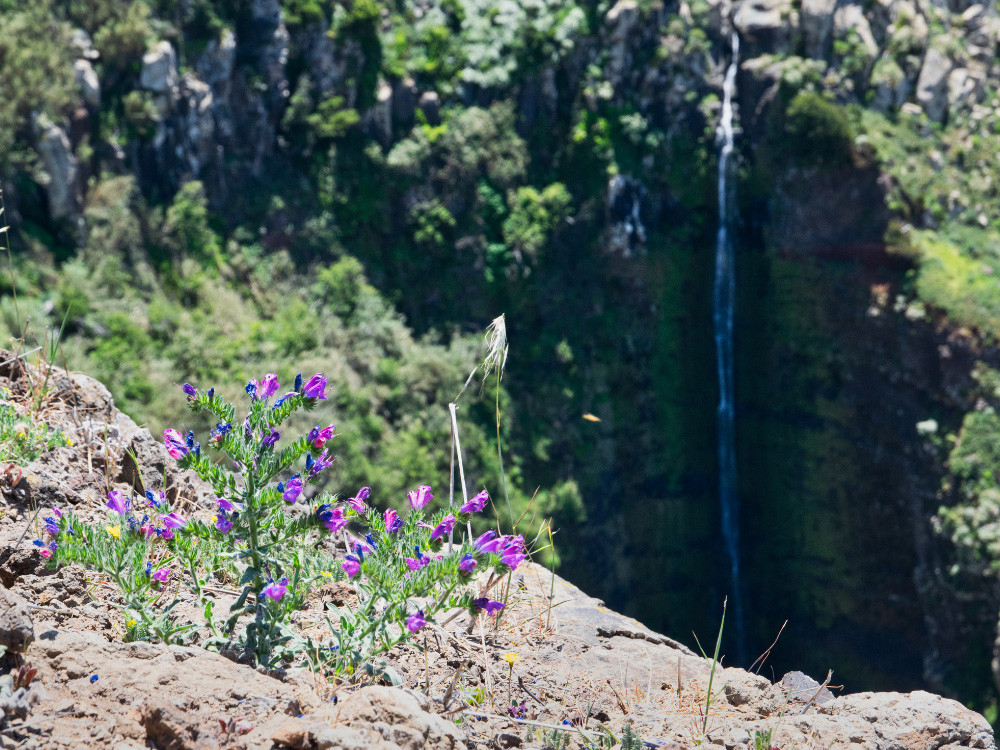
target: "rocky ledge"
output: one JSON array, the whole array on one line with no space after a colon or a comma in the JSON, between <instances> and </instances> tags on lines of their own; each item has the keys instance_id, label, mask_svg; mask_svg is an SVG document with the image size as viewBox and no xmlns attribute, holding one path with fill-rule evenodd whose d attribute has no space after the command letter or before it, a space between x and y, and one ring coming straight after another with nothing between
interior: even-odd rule
<instances>
[{"instance_id":1,"label":"rocky ledge","mask_svg":"<svg viewBox=\"0 0 1000 750\"><path fill-rule=\"evenodd\" d=\"M517 570L511 583L509 606L498 623L470 623L463 613L419 642L399 647L389 659L402 684L335 685L303 668L265 674L198 647L123 642L113 591L98 575L73 566L48 570L31 546L36 507L71 505L79 514L101 514L107 488L142 489L141 476L166 477L168 488L195 509L206 499L195 478L174 473L161 445L115 408L104 386L80 374L56 377L45 417L68 432L75 445L48 452L25 470L0 474L0 647L7 647L0 679L0 748L108 747L113 748L333 748L582 747L611 744L628 722L647 747L681 749L704 744L756 750L768 735L770 747L875 750L953 750L996 747L990 723L958 702L927 693L863 693L837 697L801 672L787 675L778 683L739 669L717 669L711 689L715 697L705 717L711 663L681 644L607 608L561 578L530 562ZM350 587L343 583L326 585L314 593L309 612L322 612L326 604L350 602ZM9 365L0 379L15 395L26 388L25 373ZM502 659L513 651L518 656L512 665Z\"/></svg>"}]
</instances>

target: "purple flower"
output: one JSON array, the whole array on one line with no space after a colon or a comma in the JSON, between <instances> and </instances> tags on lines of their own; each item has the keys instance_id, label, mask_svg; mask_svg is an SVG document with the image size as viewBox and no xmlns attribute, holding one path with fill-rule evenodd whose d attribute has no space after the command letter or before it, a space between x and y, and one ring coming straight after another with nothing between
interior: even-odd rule
<instances>
[{"instance_id":1,"label":"purple flower","mask_svg":"<svg viewBox=\"0 0 1000 750\"><path fill-rule=\"evenodd\" d=\"M283 499L290 503L295 503L298 498L301 494L304 484L299 474L295 474L286 482L278 485L278 489L282 494Z\"/></svg>"},{"instance_id":2,"label":"purple flower","mask_svg":"<svg viewBox=\"0 0 1000 750\"><path fill-rule=\"evenodd\" d=\"M304 385L303 392L306 398L326 399L325 390L327 383L327 378L320 373L313 375Z\"/></svg>"},{"instance_id":3,"label":"purple flower","mask_svg":"<svg viewBox=\"0 0 1000 750\"><path fill-rule=\"evenodd\" d=\"M276 443L280 437L280 432L277 430L272 428L271 432L262 440L262 448L272 448Z\"/></svg>"},{"instance_id":4,"label":"purple flower","mask_svg":"<svg viewBox=\"0 0 1000 750\"><path fill-rule=\"evenodd\" d=\"M181 388L187 397L189 401L193 400L197 395L197 391L195 387L189 383L185 383Z\"/></svg>"},{"instance_id":5,"label":"purple flower","mask_svg":"<svg viewBox=\"0 0 1000 750\"><path fill-rule=\"evenodd\" d=\"M188 454L188 450L180 433L176 430L169 428L163 431L163 436L168 454L174 459L179 460Z\"/></svg>"},{"instance_id":6,"label":"purple flower","mask_svg":"<svg viewBox=\"0 0 1000 750\"><path fill-rule=\"evenodd\" d=\"M169 578L170 572L168 568L162 568L151 574L151 578L158 583L162 584L166 584Z\"/></svg>"},{"instance_id":7,"label":"purple flower","mask_svg":"<svg viewBox=\"0 0 1000 750\"><path fill-rule=\"evenodd\" d=\"M485 611L488 615L493 616L504 608L504 604L498 601L492 601L485 597L473 599L473 606L478 610Z\"/></svg>"},{"instance_id":8,"label":"purple flower","mask_svg":"<svg viewBox=\"0 0 1000 750\"><path fill-rule=\"evenodd\" d=\"M361 570L361 564L354 556L349 555L345 561L341 565L342 570L347 574L348 578L352 578L359 574Z\"/></svg>"},{"instance_id":9,"label":"purple flower","mask_svg":"<svg viewBox=\"0 0 1000 750\"><path fill-rule=\"evenodd\" d=\"M349 498L345 501L346 504L360 514L366 513L367 508L365 501L370 495L371 491L369 487L362 487L357 493L355 497Z\"/></svg>"},{"instance_id":10,"label":"purple flower","mask_svg":"<svg viewBox=\"0 0 1000 750\"><path fill-rule=\"evenodd\" d=\"M217 518L215 526L221 533L227 534L233 529L233 523L224 515L220 514Z\"/></svg>"},{"instance_id":11,"label":"purple flower","mask_svg":"<svg viewBox=\"0 0 1000 750\"><path fill-rule=\"evenodd\" d=\"M117 490L113 490L108 493L108 499L107 507L113 511L118 513L124 517L127 513L127 508L128 504L121 491Z\"/></svg>"},{"instance_id":12,"label":"purple flower","mask_svg":"<svg viewBox=\"0 0 1000 750\"><path fill-rule=\"evenodd\" d=\"M472 499L462 505L459 509L460 514L479 512L485 508L489 500L489 496L487 491L483 490Z\"/></svg>"},{"instance_id":13,"label":"purple flower","mask_svg":"<svg viewBox=\"0 0 1000 750\"><path fill-rule=\"evenodd\" d=\"M508 537L508 543L499 551L501 563L509 566L513 571L527 556L524 547L523 537L519 535L515 537Z\"/></svg>"},{"instance_id":14,"label":"purple flower","mask_svg":"<svg viewBox=\"0 0 1000 750\"><path fill-rule=\"evenodd\" d=\"M171 512L161 517L161 521L166 529L170 530L185 527L187 520L175 512Z\"/></svg>"},{"instance_id":15,"label":"purple flower","mask_svg":"<svg viewBox=\"0 0 1000 750\"><path fill-rule=\"evenodd\" d=\"M431 536L431 540L437 540L443 538L445 535L450 534L454 527L456 522L456 517L449 512L433 530Z\"/></svg>"},{"instance_id":16,"label":"purple flower","mask_svg":"<svg viewBox=\"0 0 1000 750\"><path fill-rule=\"evenodd\" d=\"M466 572L471 572L477 566L477 561L471 553L465 553L462 558L459 565L459 570Z\"/></svg>"},{"instance_id":17,"label":"purple flower","mask_svg":"<svg viewBox=\"0 0 1000 750\"><path fill-rule=\"evenodd\" d=\"M276 375L272 373L269 373L264 376L259 385L258 398L267 399L276 393L280 386Z\"/></svg>"},{"instance_id":18,"label":"purple flower","mask_svg":"<svg viewBox=\"0 0 1000 750\"><path fill-rule=\"evenodd\" d=\"M415 547L416 559L412 558L406 558L405 561L408 568L412 571L418 570L421 567L429 565L430 559L420 551L419 547Z\"/></svg>"},{"instance_id":19,"label":"purple flower","mask_svg":"<svg viewBox=\"0 0 1000 750\"><path fill-rule=\"evenodd\" d=\"M261 597L269 597L278 602L287 592L288 577L283 577L277 584L271 579L269 579L269 583L261 592Z\"/></svg>"},{"instance_id":20,"label":"purple flower","mask_svg":"<svg viewBox=\"0 0 1000 750\"><path fill-rule=\"evenodd\" d=\"M402 526L403 522L396 511L392 509L387 509L384 514L384 523L387 533L391 534L397 532Z\"/></svg>"},{"instance_id":21,"label":"purple flower","mask_svg":"<svg viewBox=\"0 0 1000 750\"><path fill-rule=\"evenodd\" d=\"M335 534L343 530L348 525L348 520L344 515L343 508L328 508L328 506L321 506L321 509L316 512L319 519L326 527L330 533Z\"/></svg>"},{"instance_id":22,"label":"purple flower","mask_svg":"<svg viewBox=\"0 0 1000 750\"><path fill-rule=\"evenodd\" d=\"M157 494L147 489L144 494L150 506L155 508L159 508L160 503L165 502L165 493L161 491Z\"/></svg>"},{"instance_id":23,"label":"purple flower","mask_svg":"<svg viewBox=\"0 0 1000 750\"><path fill-rule=\"evenodd\" d=\"M317 424L308 434L306 441L318 449L323 447L326 441L330 439L334 436L335 426L331 424L321 429Z\"/></svg>"},{"instance_id":24,"label":"purple flower","mask_svg":"<svg viewBox=\"0 0 1000 750\"><path fill-rule=\"evenodd\" d=\"M424 507L434 498L430 487L426 485L422 485L417 488L417 490L408 492L407 497L413 510L418 510Z\"/></svg>"},{"instance_id":25,"label":"purple flower","mask_svg":"<svg viewBox=\"0 0 1000 750\"><path fill-rule=\"evenodd\" d=\"M52 507L52 512L57 518L61 519L63 518L63 514L60 509L56 507Z\"/></svg>"},{"instance_id":26,"label":"purple flower","mask_svg":"<svg viewBox=\"0 0 1000 750\"><path fill-rule=\"evenodd\" d=\"M223 497L217 497L217 502L221 511L230 512L243 510L241 505L233 503L229 500Z\"/></svg>"},{"instance_id":27,"label":"purple flower","mask_svg":"<svg viewBox=\"0 0 1000 750\"><path fill-rule=\"evenodd\" d=\"M59 531L58 523L55 518L50 516L44 518L45 532L54 537L59 535Z\"/></svg>"},{"instance_id":28,"label":"purple flower","mask_svg":"<svg viewBox=\"0 0 1000 750\"><path fill-rule=\"evenodd\" d=\"M325 449L322 454L315 460L307 460L307 466L310 478L314 477L321 471L329 466L333 463L333 459L327 459L327 452ZM308 458L311 459L311 454L308 454Z\"/></svg>"},{"instance_id":29,"label":"purple flower","mask_svg":"<svg viewBox=\"0 0 1000 750\"><path fill-rule=\"evenodd\" d=\"M427 621L422 610L418 610L407 617L406 626L411 632L416 633L427 625Z\"/></svg>"},{"instance_id":30,"label":"purple flower","mask_svg":"<svg viewBox=\"0 0 1000 750\"><path fill-rule=\"evenodd\" d=\"M302 376L300 372L296 377L294 381L294 392L297 393L302 389Z\"/></svg>"},{"instance_id":31,"label":"purple flower","mask_svg":"<svg viewBox=\"0 0 1000 750\"><path fill-rule=\"evenodd\" d=\"M488 530L474 541L474 547L481 552L487 554L497 552L503 545L505 541L505 537L501 536L497 537L496 531Z\"/></svg>"}]
</instances>

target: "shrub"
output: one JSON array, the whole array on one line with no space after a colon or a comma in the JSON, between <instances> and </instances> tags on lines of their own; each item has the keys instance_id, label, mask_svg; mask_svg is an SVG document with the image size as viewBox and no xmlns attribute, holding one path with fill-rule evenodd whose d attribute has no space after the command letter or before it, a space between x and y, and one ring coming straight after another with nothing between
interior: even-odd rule
<instances>
[{"instance_id":1,"label":"shrub","mask_svg":"<svg viewBox=\"0 0 1000 750\"><path fill-rule=\"evenodd\" d=\"M844 110L815 92L800 92L790 102L785 112L783 127L783 144L793 158L801 163L818 166L832 166L849 162L852 150L853 137L849 120Z\"/></svg>"},{"instance_id":2,"label":"shrub","mask_svg":"<svg viewBox=\"0 0 1000 750\"><path fill-rule=\"evenodd\" d=\"M217 421L203 449L192 432L163 431L167 451L182 469L192 469L214 488L218 510L210 520L183 517L171 509L166 494L146 490L144 500L130 499L115 489L108 494L108 524L87 525L71 513L55 509L44 521L44 536L34 543L53 564L76 562L106 573L121 591L127 638L182 642L199 626L176 616L177 594L168 602L169 581L180 579L197 598L209 636L204 645L239 655L251 663L272 667L293 661L300 655L341 675L375 672L374 659L431 622L438 611L466 607L474 611L502 607L501 603L473 599L467 588L473 573L492 565L496 577L516 568L526 556L523 537L497 536L493 531L453 544L454 529L485 508L490 498L484 491L458 508L426 511L434 496L428 485L407 493L411 512L403 519L394 509L381 513L367 505L371 490L364 486L353 497L339 500L321 492L310 497L306 490L334 463L326 443L335 437L334 425L313 427L306 435L284 440L278 428L296 411L313 409L326 395L327 379L318 373L305 382L297 375L293 389L271 401L282 390L275 374L246 384L250 403L245 420L237 420L235 408L211 389L201 391L186 383L182 389L193 412L209 412ZM356 610L334 609L334 618L327 618L335 644L314 645L291 630L291 615L304 607L309 588L327 579L355 578L362 602ZM214 599L207 597L204 588L212 577L236 586L240 592L224 622L214 614ZM225 461L210 460L208 450L223 452ZM363 538L349 536L347 530L360 530ZM336 551L342 541L347 548L345 555Z\"/></svg>"}]
</instances>

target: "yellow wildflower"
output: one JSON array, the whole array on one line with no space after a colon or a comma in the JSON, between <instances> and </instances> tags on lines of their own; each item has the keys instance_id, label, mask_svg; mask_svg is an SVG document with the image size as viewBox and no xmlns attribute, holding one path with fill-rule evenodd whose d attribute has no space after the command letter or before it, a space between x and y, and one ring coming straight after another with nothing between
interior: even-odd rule
<instances>
[{"instance_id":1,"label":"yellow wildflower","mask_svg":"<svg viewBox=\"0 0 1000 750\"><path fill-rule=\"evenodd\" d=\"M120 525L116 525L112 526L109 525L105 527L107 532L116 539L120 538L121 529Z\"/></svg>"},{"instance_id":2,"label":"yellow wildflower","mask_svg":"<svg viewBox=\"0 0 1000 750\"><path fill-rule=\"evenodd\" d=\"M328 571L320 571L321 575L327 578L332 578L332 573Z\"/></svg>"},{"instance_id":3,"label":"yellow wildflower","mask_svg":"<svg viewBox=\"0 0 1000 750\"><path fill-rule=\"evenodd\" d=\"M523 659L517 654L513 652L507 652L502 658L502 660L508 663L511 667L517 662Z\"/></svg>"},{"instance_id":4,"label":"yellow wildflower","mask_svg":"<svg viewBox=\"0 0 1000 750\"><path fill-rule=\"evenodd\" d=\"M67 439L67 446L72 447L74 444L72 440L71 439Z\"/></svg>"},{"instance_id":5,"label":"yellow wildflower","mask_svg":"<svg viewBox=\"0 0 1000 750\"><path fill-rule=\"evenodd\" d=\"M211 524L215 525L218 519L217 515L213 515L211 518Z\"/></svg>"},{"instance_id":6,"label":"yellow wildflower","mask_svg":"<svg viewBox=\"0 0 1000 750\"><path fill-rule=\"evenodd\" d=\"M127 623L127 627L130 628L134 627L137 625L137 621L133 619L130 619Z\"/></svg>"}]
</instances>

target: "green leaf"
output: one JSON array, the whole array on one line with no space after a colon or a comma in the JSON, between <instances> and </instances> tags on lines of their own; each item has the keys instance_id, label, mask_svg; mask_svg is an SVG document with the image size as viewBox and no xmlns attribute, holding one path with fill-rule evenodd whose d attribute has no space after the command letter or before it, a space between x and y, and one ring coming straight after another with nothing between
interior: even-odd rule
<instances>
[{"instance_id":1,"label":"green leaf","mask_svg":"<svg viewBox=\"0 0 1000 750\"><path fill-rule=\"evenodd\" d=\"M249 584L259 576L259 572L252 567L248 567L244 573L238 584L240 586L245 586Z\"/></svg>"},{"instance_id":2,"label":"green leaf","mask_svg":"<svg viewBox=\"0 0 1000 750\"><path fill-rule=\"evenodd\" d=\"M230 608L230 612L236 612L245 606L246 600L251 590L249 587L243 588L243 590L239 598L233 604Z\"/></svg>"}]
</instances>

